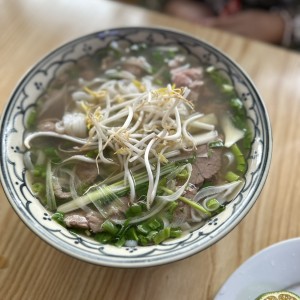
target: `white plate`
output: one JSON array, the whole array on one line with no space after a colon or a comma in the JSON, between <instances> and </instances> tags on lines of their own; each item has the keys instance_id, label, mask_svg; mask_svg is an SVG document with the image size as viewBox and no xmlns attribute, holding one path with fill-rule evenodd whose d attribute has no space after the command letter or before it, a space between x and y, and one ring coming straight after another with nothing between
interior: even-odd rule
<instances>
[{"instance_id":1,"label":"white plate","mask_svg":"<svg viewBox=\"0 0 300 300\"><path fill-rule=\"evenodd\" d=\"M260 294L271 291L284 290L288 290L300 295L300 238L295 238L275 244L261 251L249 259L234 272L225 283L216 296L214 300L234 300L247 299L252 300L259 296Z\"/></svg>"}]
</instances>

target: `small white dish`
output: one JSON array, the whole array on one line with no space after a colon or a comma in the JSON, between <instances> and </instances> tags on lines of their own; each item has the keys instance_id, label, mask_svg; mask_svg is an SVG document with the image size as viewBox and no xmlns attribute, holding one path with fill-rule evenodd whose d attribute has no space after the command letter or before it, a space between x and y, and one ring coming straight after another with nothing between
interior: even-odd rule
<instances>
[{"instance_id":1,"label":"small white dish","mask_svg":"<svg viewBox=\"0 0 300 300\"><path fill-rule=\"evenodd\" d=\"M280 242L264 249L250 258L237 269L229 278L222 287L216 296L214 300L238 300L242 299L247 300L252 300L264 293L272 291L287 290L300 295L300 238L295 238Z\"/></svg>"}]
</instances>

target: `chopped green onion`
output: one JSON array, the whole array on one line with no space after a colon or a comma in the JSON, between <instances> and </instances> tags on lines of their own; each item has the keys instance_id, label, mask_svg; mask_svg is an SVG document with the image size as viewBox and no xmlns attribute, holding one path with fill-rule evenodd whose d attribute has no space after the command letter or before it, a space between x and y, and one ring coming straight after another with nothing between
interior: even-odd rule
<instances>
[{"instance_id":1,"label":"chopped green onion","mask_svg":"<svg viewBox=\"0 0 300 300\"><path fill-rule=\"evenodd\" d=\"M204 207L197 203L193 201L192 200L182 196L181 196L177 199L189 205L193 208L209 216L212 214L204 208ZM173 194L174 192L171 190L167 188L163 187L161 187L162 190L169 194Z\"/></svg>"},{"instance_id":2,"label":"chopped green onion","mask_svg":"<svg viewBox=\"0 0 300 300\"><path fill-rule=\"evenodd\" d=\"M44 194L45 190L45 185L43 183L39 182L35 182L34 184L33 182L32 189L33 193L39 195Z\"/></svg>"},{"instance_id":3,"label":"chopped green onion","mask_svg":"<svg viewBox=\"0 0 300 300\"><path fill-rule=\"evenodd\" d=\"M246 170L246 161L244 156L237 144L235 144L231 146L231 150L236 160L236 168L239 172L244 173Z\"/></svg>"},{"instance_id":4,"label":"chopped green onion","mask_svg":"<svg viewBox=\"0 0 300 300\"><path fill-rule=\"evenodd\" d=\"M149 241L153 241L153 238L157 235L158 231L152 230L154 231L150 231L147 236L146 236Z\"/></svg>"},{"instance_id":5,"label":"chopped green onion","mask_svg":"<svg viewBox=\"0 0 300 300\"><path fill-rule=\"evenodd\" d=\"M32 130L33 129L36 127L37 121L37 112L36 110L32 110L29 115L27 119L27 128Z\"/></svg>"},{"instance_id":6,"label":"chopped green onion","mask_svg":"<svg viewBox=\"0 0 300 300\"><path fill-rule=\"evenodd\" d=\"M44 149L44 151L47 157L54 163L59 163L61 160L61 158L60 158L56 149L57 148L52 147L48 147Z\"/></svg>"},{"instance_id":7,"label":"chopped green onion","mask_svg":"<svg viewBox=\"0 0 300 300\"><path fill-rule=\"evenodd\" d=\"M207 68L206 71L215 83L215 84L221 88L224 86L222 85L230 85L229 81L223 76L221 74L214 66L211 66Z\"/></svg>"},{"instance_id":8,"label":"chopped green onion","mask_svg":"<svg viewBox=\"0 0 300 300\"><path fill-rule=\"evenodd\" d=\"M231 94L233 93L234 95L234 87L230 84L225 83L223 84L222 84L221 88L222 92L226 93L227 94Z\"/></svg>"},{"instance_id":9,"label":"chopped green onion","mask_svg":"<svg viewBox=\"0 0 300 300\"><path fill-rule=\"evenodd\" d=\"M170 237L171 230L170 227L167 227L161 230L153 237L153 241L156 245L161 243L162 242L166 240Z\"/></svg>"},{"instance_id":10,"label":"chopped green onion","mask_svg":"<svg viewBox=\"0 0 300 300\"><path fill-rule=\"evenodd\" d=\"M241 114L241 110L245 109L244 108L244 106L242 102L239 98L232 98L230 101L230 106L236 110L240 111Z\"/></svg>"},{"instance_id":11,"label":"chopped green onion","mask_svg":"<svg viewBox=\"0 0 300 300\"><path fill-rule=\"evenodd\" d=\"M88 151L86 154L87 157L92 158L96 158L98 154L98 150L90 150L92 151Z\"/></svg>"},{"instance_id":12,"label":"chopped green onion","mask_svg":"<svg viewBox=\"0 0 300 300\"><path fill-rule=\"evenodd\" d=\"M64 226L65 226L64 215L65 217L64 213L60 212L55 212L52 216L51 218L57 222L58 223Z\"/></svg>"},{"instance_id":13,"label":"chopped green onion","mask_svg":"<svg viewBox=\"0 0 300 300\"><path fill-rule=\"evenodd\" d=\"M125 244L126 240L124 236L123 236L119 238L118 238L114 245L117 247L121 247Z\"/></svg>"},{"instance_id":14,"label":"chopped green onion","mask_svg":"<svg viewBox=\"0 0 300 300\"><path fill-rule=\"evenodd\" d=\"M206 205L206 206L210 211L214 211L220 207L220 203L219 202L216 198L214 198L207 200Z\"/></svg>"},{"instance_id":15,"label":"chopped green onion","mask_svg":"<svg viewBox=\"0 0 300 300\"><path fill-rule=\"evenodd\" d=\"M247 127L243 130L245 130L245 133L243 141L243 145L245 149L249 149L251 148L252 138L252 133L247 124Z\"/></svg>"},{"instance_id":16,"label":"chopped green onion","mask_svg":"<svg viewBox=\"0 0 300 300\"><path fill-rule=\"evenodd\" d=\"M189 173L187 169L183 169L182 171L177 174L176 173L176 178L179 180L185 180L189 177Z\"/></svg>"},{"instance_id":17,"label":"chopped green onion","mask_svg":"<svg viewBox=\"0 0 300 300\"><path fill-rule=\"evenodd\" d=\"M147 235L151 230L151 229L147 224L143 223L138 225L137 226L137 230L141 233L145 235Z\"/></svg>"},{"instance_id":18,"label":"chopped green onion","mask_svg":"<svg viewBox=\"0 0 300 300\"><path fill-rule=\"evenodd\" d=\"M225 179L230 182L236 181L240 179L240 176L235 173L231 171L228 171L225 175Z\"/></svg>"},{"instance_id":19,"label":"chopped green onion","mask_svg":"<svg viewBox=\"0 0 300 300\"><path fill-rule=\"evenodd\" d=\"M105 244L111 242L113 239L113 235L107 232L99 232L94 235L94 239L99 242L103 244Z\"/></svg>"},{"instance_id":20,"label":"chopped green onion","mask_svg":"<svg viewBox=\"0 0 300 300\"><path fill-rule=\"evenodd\" d=\"M156 218L154 219L153 219L147 222L147 225L153 230L155 230L161 228L162 224L162 222Z\"/></svg>"},{"instance_id":21,"label":"chopped green onion","mask_svg":"<svg viewBox=\"0 0 300 300\"><path fill-rule=\"evenodd\" d=\"M224 145L223 141L219 140L219 141L210 142L209 144L209 148L220 148L224 147Z\"/></svg>"},{"instance_id":22,"label":"chopped green onion","mask_svg":"<svg viewBox=\"0 0 300 300\"><path fill-rule=\"evenodd\" d=\"M119 230L115 224L113 224L110 220L106 220L102 223L101 227L104 231L109 233L113 235L116 235Z\"/></svg>"},{"instance_id":23,"label":"chopped green onion","mask_svg":"<svg viewBox=\"0 0 300 300\"><path fill-rule=\"evenodd\" d=\"M42 165L35 165L33 171L33 176L36 177L40 177L45 178L46 176L46 166Z\"/></svg>"},{"instance_id":24,"label":"chopped green onion","mask_svg":"<svg viewBox=\"0 0 300 300\"><path fill-rule=\"evenodd\" d=\"M135 217L136 216L141 215L141 214L143 210L141 205L137 204L132 204L127 210L125 214L127 218L131 217Z\"/></svg>"},{"instance_id":25,"label":"chopped green onion","mask_svg":"<svg viewBox=\"0 0 300 300\"><path fill-rule=\"evenodd\" d=\"M138 236L139 240L139 243L143 246L145 246L149 244L151 242L147 239L148 238L142 235L140 235Z\"/></svg>"},{"instance_id":26,"label":"chopped green onion","mask_svg":"<svg viewBox=\"0 0 300 300\"><path fill-rule=\"evenodd\" d=\"M133 240L137 241L139 240L138 236L134 227L130 227L126 234L126 239L129 240Z\"/></svg>"},{"instance_id":27,"label":"chopped green onion","mask_svg":"<svg viewBox=\"0 0 300 300\"><path fill-rule=\"evenodd\" d=\"M180 228L171 228L170 234L170 238L177 238L181 236L182 234L182 229Z\"/></svg>"}]
</instances>

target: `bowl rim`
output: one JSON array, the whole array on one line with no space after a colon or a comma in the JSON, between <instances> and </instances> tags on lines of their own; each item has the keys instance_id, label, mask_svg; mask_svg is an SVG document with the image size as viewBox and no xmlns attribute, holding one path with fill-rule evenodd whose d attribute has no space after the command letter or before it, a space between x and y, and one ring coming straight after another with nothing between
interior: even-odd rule
<instances>
[{"instance_id":1,"label":"bowl rim","mask_svg":"<svg viewBox=\"0 0 300 300\"><path fill-rule=\"evenodd\" d=\"M30 74L34 73L44 61L53 57L60 51L66 47L82 43L85 39L97 36L100 34L111 34L115 32L134 30L162 32L179 37L181 36L212 49L215 53L223 58L237 68L251 87L256 99L258 99L266 129L268 141L264 141L267 146L265 160L262 159L260 182L257 188L252 195L250 201L240 214L236 215L227 225L227 227L214 236L204 245L192 248L188 253L181 253L163 261L159 259L150 261L144 261L133 264L129 258L127 262L120 263L116 262L97 260L93 257L85 256L73 252L71 246L69 250L66 244L61 246L57 241L60 238L54 237L44 236L38 227L33 225L24 211L18 206L17 201L6 183L9 179L4 171L4 163L5 157L4 155L6 143L5 139L1 140L0 180L0 181L7 199L17 214L26 226L45 242L60 251L68 255L83 261L94 264L111 267L126 268L147 267L165 264L181 260L196 254L208 248L220 240L236 227L247 214L255 203L261 192L267 178L270 167L272 155L272 130L270 120L263 100L251 79L241 66L220 49L197 36L196 37L186 32L171 28L155 26L140 27L138 26L130 26L128 27L118 27L94 31L94 32L82 35L61 44L48 52L38 60L28 69L17 83L8 99L3 111L0 122L0 136L5 136L5 128L8 123L7 114L8 110L15 105L14 100L19 88L26 80Z\"/></svg>"}]
</instances>

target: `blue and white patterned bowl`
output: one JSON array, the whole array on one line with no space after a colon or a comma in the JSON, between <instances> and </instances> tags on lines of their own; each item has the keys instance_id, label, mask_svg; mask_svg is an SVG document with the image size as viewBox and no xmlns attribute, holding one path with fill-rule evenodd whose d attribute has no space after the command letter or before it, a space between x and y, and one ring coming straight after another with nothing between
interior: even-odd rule
<instances>
[{"instance_id":1,"label":"blue and white patterned bowl","mask_svg":"<svg viewBox=\"0 0 300 300\"><path fill-rule=\"evenodd\" d=\"M45 241L56 248L72 256L88 262L105 266L120 267L142 267L159 265L183 259L207 248L219 240L232 230L242 219L246 215L257 199L266 179L270 164L272 143L270 123L266 110L262 101L252 82L239 66L220 51L208 44L185 34L163 29L153 28L118 28L103 31L84 36L68 43L53 51L32 68L21 81L10 98L1 120L1 179L4 190L12 206L19 216L29 228ZM23 143L25 120L30 109L49 83L67 64L108 45L113 40L125 40L129 43L144 42L150 44L180 44L197 57L203 62L213 65L219 70L230 78L245 105L254 135L251 151L248 157L248 170L245 176L245 184L241 192L227 207L225 211L209 220L203 227L181 238L166 242L156 246L119 248L108 245L102 245L96 242L80 236L74 235L51 219L49 214L30 191L28 184L28 175L23 162L23 154L25 149Z\"/></svg>"}]
</instances>

